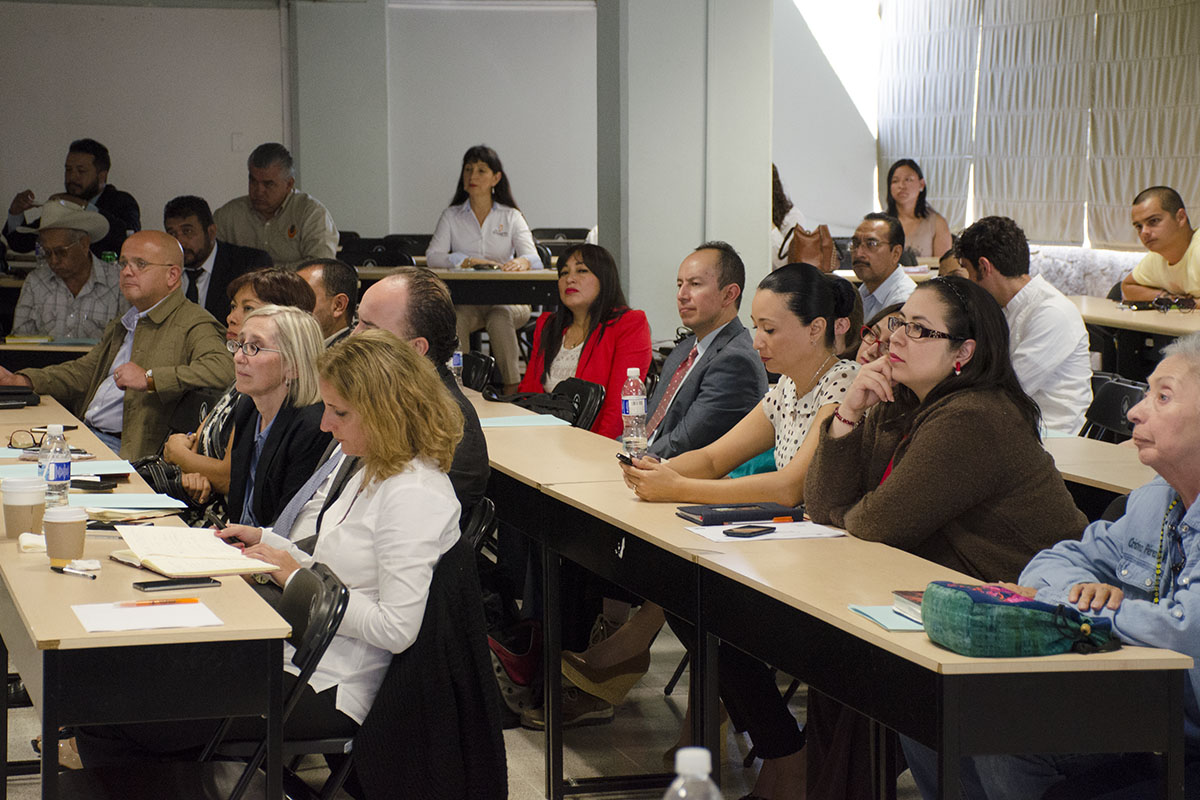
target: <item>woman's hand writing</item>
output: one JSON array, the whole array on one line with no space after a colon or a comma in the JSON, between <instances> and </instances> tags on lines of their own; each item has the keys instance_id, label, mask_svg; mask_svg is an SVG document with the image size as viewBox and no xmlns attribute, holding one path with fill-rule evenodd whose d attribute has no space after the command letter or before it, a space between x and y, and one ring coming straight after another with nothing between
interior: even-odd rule
<instances>
[{"instance_id":1,"label":"woman's hand writing","mask_svg":"<svg viewBox=\"0 0 1200 800\"><path fill-rule=\"evenodd\" d=\"M222 529L214 530L214 534L231 544L251 546L260 543L262 536L262 528L238 524L232 524Z\"/></svg>"},{"instance_id":2,"label":"woman's hand writing","mask_svg":"<svg viewBox=\"0 0 1200 800\"><path fill-rule=\"evenodd\" d=\"M279 569L267 574L279 585L284 586L291 575L302 566L287 551L274 548L261 543L244 548L244 555L276 565Z\"/></svg>"}]
</instances>

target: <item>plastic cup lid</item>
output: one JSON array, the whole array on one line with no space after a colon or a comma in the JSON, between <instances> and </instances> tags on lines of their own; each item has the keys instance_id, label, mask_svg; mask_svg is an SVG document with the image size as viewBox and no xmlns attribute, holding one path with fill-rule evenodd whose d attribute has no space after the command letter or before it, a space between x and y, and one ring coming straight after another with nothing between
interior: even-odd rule
<instances>
[{"instance_id":1,"label":"plastic cup lid","mask_svg":"<svg viewBox=\"0 0 1200 800\"><path fill-rule=\"evenodd\" d=\"M87 517L87 513L86 509L78 507L60 506L45 509L43 520L46 522L67 522L86 521Z\"/></svg>"},{"instance_id":2,"label":"plastic cup lid","mask_svg":"<svg viewBox=\"0 0 1200 800\"><path fill-rule=\"evenodd\" d=\"M35 477L31 478L25 477L5 477L0 485L0 491L28 491L45 490L47 485L43 479Z\"/></svg>"},{"instance_id":3,"label":"plastic cup lid","mask_svg":"<svg viewBox=\"0 0 1200 800\"><path fill-rule=\"evenodd\" d=\"M676 773L681 775L686 774L693 775L702 774L706 775L711 774L712 761L711 754L705 747L685 747L677 750L675 758L675 767Z\"/></svg>"}]
</instances>

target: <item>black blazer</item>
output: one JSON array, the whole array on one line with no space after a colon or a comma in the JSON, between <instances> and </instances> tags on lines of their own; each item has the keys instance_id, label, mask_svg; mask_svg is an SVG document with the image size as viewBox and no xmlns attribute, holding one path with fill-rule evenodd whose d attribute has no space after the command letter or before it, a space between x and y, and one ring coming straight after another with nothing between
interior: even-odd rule
<instances>
[{"instance_id":1,"label":"black blazer","mask_svg":"<svg viewBox=\"0 0 1200 800\"><path fill-rule=\"evenodd\" d=\"M229 313L231 299L227 294L227 288L231 281L242 274L261 268L273 266L273 262L268 253L259 249L218 241L212 274L210 278L204 306L223 326Z\"/></svg>"},{"instance_id":2,"label":"black blazer","mask_svg":"<svg viewBox=\"0 0 1200 800\"><path fill-rule=\"evenodd\" d=\"M119 255L128 230L141 231L140 208L133 195L117 189L108 183L95 201L97 209L109 222L109 231L101 240L92 242L90 249L98 258L106 251L114 252ZM6 230L5 234L9 244L14 252L32 252L36 245L36 233L21 233ZM29 227L38 227L36 223Z\"/></svg>"},{"instance_id":3,"label":"black blazer","mask_svg":"<svg viewBox=\"0 0 1200 800\"><path fill-rule=\"evenodd\" d=\"M299 408L286 404L279 411L272 425L257 465L252 509L259 525L270 526L290 499L312 474L331 437L319 429L324 404L317 403ZM245 487L254 446L256 409L250 396L241 396L238 401L233 414L235 428L231 466L230 490L227 499L227 507L231 524L240 521L245 498Z\"/></svg>"},{"instance_id":4,"label":"black blazer","mask_svg":"<svg viewBox=\"0 0 1200 800\"><path fill-rule=\"evenodd\" d=\"M471 508L485 495L490 475L489 459L486 442L477 413L458 385L450 371L443 365L437 365L439 375L460 409L464 419L463 436L456 448L452 464L448 474L463 512L460 522L465 525Z\"/></svg>"}]
</instances>

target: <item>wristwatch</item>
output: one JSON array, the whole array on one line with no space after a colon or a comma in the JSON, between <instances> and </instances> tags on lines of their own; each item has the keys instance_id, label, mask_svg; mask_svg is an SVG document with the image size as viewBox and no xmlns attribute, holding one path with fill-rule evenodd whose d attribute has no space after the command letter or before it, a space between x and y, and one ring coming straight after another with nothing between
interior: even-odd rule
<instances>
[{"instance_id":1,"label":"wristwatch","mask_svg":"<svg viewBox=\"0 0 1200 800\"><path fill-rule=\"evenodd\" d=\"M145 371L145 377L147 384L147 392L156 392L154 381L152 368Z\"/></svg>"}]
</instances>

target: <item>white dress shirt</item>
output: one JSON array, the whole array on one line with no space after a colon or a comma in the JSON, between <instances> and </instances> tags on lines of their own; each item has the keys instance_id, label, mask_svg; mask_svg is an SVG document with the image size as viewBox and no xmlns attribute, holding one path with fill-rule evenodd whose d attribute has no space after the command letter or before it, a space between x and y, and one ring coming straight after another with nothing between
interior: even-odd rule
<instances>
[{"instance_id":1,"label":"white dress shirt","mask_svg":"<svg viewBox=\"0 0 1200 800\"><path fill-rule=\"evenodd\" d=\"M484 258L503 263L515 257L528 258L531 269L543 269L529 226L520 211L495 201L482 226L477 220L468 200L445 209L439 219L426 253L429 268L457 268L467 258Z\"/></svg>"},{"instance_id":2,"label":"white dress shirt","mask_svg":"<svg viewBox=\"0 0 1200 800\"><path fill-rule=\"evenodd\" d=\"M897 266L893 272L878 286L874 292L869 291L865 283L859 286L859 292L863 301L863 316L864 322L870 320L882 309L892 304L905 302L915 289L917 284L907 275L902 266Z\"/></svg>"},{"instance_id":3,"label":"white dress shirt","mask_svg":"<svg viewBox=\"0 0 1200 800\"><path fill-rule=\"evenodd\" d=\"M459 538L459 504L447 475L423 460L415 459L400 473L363 488L364 470L356 473L324 515L314 554L310 557L285 538L264 531L263 543L287 551L302 564L325 563L349 587L351 595L347 610L336 635L308 683L318 692L337 686L336 707L361 725L369 710L394 654L402 652L414 642L421 626L435 565ZM296 675L290 647L285 649L284 669Z\"/></svg>"},{"instance_id":4,"label":"white dress shirt","mask_svg":"<svg viewBox=\"0 0 1200 800\"><path fill-rule=\"evenodd\" d=\"M1085 413L1092 400L1089 338L1079 310L1057 289L1039 275L1033 277L1003 308L1010 330L1010 351L1015 372L1023 388L1041 408L1043 429L1068 435L1076 435L1085 423Z\"/></svg>"}]
</instances>

